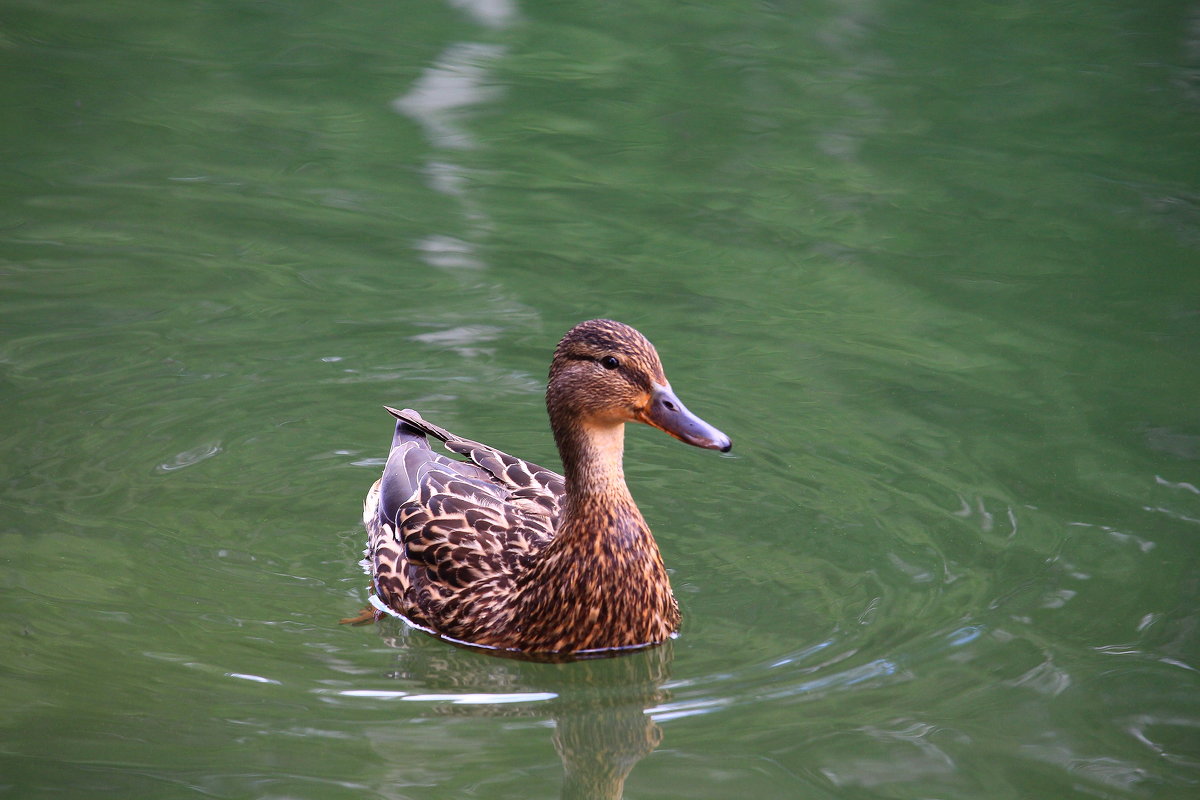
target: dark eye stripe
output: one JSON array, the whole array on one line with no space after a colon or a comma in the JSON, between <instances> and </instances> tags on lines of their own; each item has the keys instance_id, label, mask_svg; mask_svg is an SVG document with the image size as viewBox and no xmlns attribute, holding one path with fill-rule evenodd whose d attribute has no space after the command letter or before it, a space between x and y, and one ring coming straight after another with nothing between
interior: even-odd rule
<instances>
[{"instance_id":1,"label":"dark eye stripe","mask_svg":"<svg viewBox=\"0 0 1200 800\"><path fill-rule=\"evenodd\" d=\"M594 357L585 355L577 355L573 354L565 357L569 360L576 361L585 361L595 363L599 363L607 369L615 369L621 366L621 362L617 357L613 356Z\"/></svg>"}]
</instances>

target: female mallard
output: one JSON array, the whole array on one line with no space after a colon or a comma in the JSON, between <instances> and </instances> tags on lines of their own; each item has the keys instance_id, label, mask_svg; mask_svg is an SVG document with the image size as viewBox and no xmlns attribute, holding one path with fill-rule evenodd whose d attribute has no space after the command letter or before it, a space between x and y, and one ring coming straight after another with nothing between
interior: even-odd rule
<instances>
[{"instance_id":1,"label":"female mallard","mask_svg":"<svg viewBox=\"0 0 1200 800\"><path fill-rule=\"evenodd\" d=\"M622 461L625 422L634 421L654 426L691 445L726 452L731 439L689 412L672 391L653 345L634 328L609 320L593 320L574 326L558 344L550 368L546 403L566 477L429 424L416 411L387 409L397 420L391 451L381 478L370 488L364 504L364 523L368 533L366 556L378 601L422 628L463 643L521 652L563 654L660 644L678 628L680 614L657 546L624 481ZM434 452L425 437L440 439L449 450L469 460L459 461Z\"/></svg>"}]
</instances>

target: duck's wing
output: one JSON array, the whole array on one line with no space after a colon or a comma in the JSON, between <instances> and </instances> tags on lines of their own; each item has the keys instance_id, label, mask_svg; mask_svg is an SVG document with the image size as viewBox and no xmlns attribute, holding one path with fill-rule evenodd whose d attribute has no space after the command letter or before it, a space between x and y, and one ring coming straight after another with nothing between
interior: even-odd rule
<instances>
[{"instance_id":1,"label":"duck's wing","mask_svg":"<svg viewBox=\"0 0 1200 800\"><path fill-rule=\"evenodd\" d=\"M488 583L489 592L499 591L551 540L558 520L564 481L558 474L474 441L464 439L424 420L416 411L387 409L399 421L385 472L368 497L364 517L369 532L368 551L378 593L387 604L419 623L453 634L456 620L470 614L472 590ZM439 440L451 451L470 460L462 462L432 451L426 436Z\"/></svg>"},{"instance_id":2,"label":"duck's wing","mask_svg":"<svg viewBox=\"0 0 1200 800\"><path fill-rule=\"evenodd\" d=\"M442 476L437 482L456 476L464 480L483 483L487 489L492 482L490 474L476 464L457 460L435 452L430 446L423 427L417 427L407 420L398 417L389 456L378 485L377 514L381 520L394 524L401 507L417 495L422 485L432 476Z\"/></svg>"},{"instance_id":3,"label":"duck's wing","mask_svg":"<svg viewBox=\"0 0 1200 800\"><path fill-rule=\"evenodd\" d=\"M426 421L417 412L410 409L400 410L384 406L398 421L396 438L401 436L399 429L405 427L418 434L420 439L430 436L443 442L448 450L469 459L468 463L437 456L465 477L482 479L506 490L501 496L508 502L514 503L528 512L549 517L551 532L559 517L561 500L565 491L565 479L553 471L528 461L510 455L490 446L457 436L442 428Z\"/></svg>"}]
</instances>

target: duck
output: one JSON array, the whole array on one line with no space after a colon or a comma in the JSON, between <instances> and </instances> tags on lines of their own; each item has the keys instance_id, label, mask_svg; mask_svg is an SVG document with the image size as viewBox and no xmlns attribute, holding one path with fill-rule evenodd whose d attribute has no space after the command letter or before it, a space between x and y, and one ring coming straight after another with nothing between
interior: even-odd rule
<instances>
[{"instance_id":1,"label":"duck","mask_svg":"<svg viewBox=\"0 0 1200 800\"><path fill-rule=\"evenodd\" d=\"M608 319L593 319L574 326L559 341L553 353L546 392L546 407L563 474L452 433L424 419L416 410L385 407L396 423L386 466L364 499L363 521L367 534L364 567L372 577L371 600L378 616L389 611L430 634L462 645L517 654L582 656L653 647L675 635L682 619L659 548L626 483L623 468L625 424L644 423L694 447L730 452L731 438L689 411L672 390L654 345L634 327ZM429 440L438 441L453 457L436 451Z\"/></svg>"}]
</instances>

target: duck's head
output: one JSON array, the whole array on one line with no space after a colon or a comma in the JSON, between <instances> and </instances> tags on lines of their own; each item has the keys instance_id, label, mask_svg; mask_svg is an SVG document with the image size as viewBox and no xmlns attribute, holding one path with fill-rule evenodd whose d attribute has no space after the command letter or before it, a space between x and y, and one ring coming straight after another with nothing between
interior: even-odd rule
<instances>
[{"instance_id":1,"label":"duck's head","mask_svg":"<svg viewBox=\"0 0 1200 800\"><path fill-rule=\"evenodd\" d=\"M699 447L727 452L733 446L727 436L690 412L671 389L654 346L637 330L620 322L598 319L579 323L565 335L557 346L551 366L547 391L547 405L552 424L556 431L569 426L608 428L627 422L641 422L659 429L684 442Z\"/></svg>"}]
</instances>

